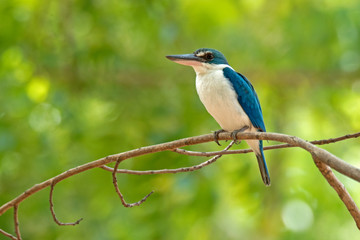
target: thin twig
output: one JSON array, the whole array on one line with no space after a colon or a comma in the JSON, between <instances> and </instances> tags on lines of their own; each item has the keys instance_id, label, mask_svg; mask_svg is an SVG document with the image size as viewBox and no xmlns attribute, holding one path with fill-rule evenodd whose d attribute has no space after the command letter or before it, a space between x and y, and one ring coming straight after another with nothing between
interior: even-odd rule
<instances>
[{"instance_id":1,"label":"thin twig","mask_svg":"<svg viewBox=\"0 0 360 240\"><path fill-rule=\"evenodd\" d=\"M53 193L54 187L56 184L56 182L53 182L50 187L50 193L49 197L50 209L53 219L59 226L73 226L78 224L84 219L82 218L74 222L67 223L63 223L58 220L55 213L54 209L53 198Z\"/></svg>"},{"instance_id":2,"label":"thin twig","mask_svg":"<svg viewBox=\"0 0 360 240\"><path fill-rule=\"evenodd\" d=\"M349 212L353 218L359 230L360 230L360 213L359 209L348 192L345 187L337 178L332 171L331 168L322 162L318 160L318 159L313 153L313 158L316 165L329 184L330 184L337 193L340 198L345 205Z\"/></svg>"},{"instance_id":3,"label":"thin twig","mask_svg":"<svg viewBox=\"0 0 360 240\"><path fill-rule=\"evenodd\" d=\"M134 203L130 203L130 204L126 202L123 195L120 190L118 186L117 180L116 173L118 166L122 160L120 157L116 162L115 166L114 167L112 175L113 179L113 183L116 191L118 195L119 196L123 206L128 208L131 207L138 206L144 202L146 201L146 199L155 191L152 191L140 200L139 201Z\"/></svg>"},{"instance_id":4,"label":"thin twig","mask_svg":"<svg viewBox=\"0 0 360 240\"><path fill-rule=\"evenodd\" d=\"M14 205L14 220L15 232L18 240L21 240L21 238L22 240L20 231L19 227L18 212L18 204Z\"/></svg>"},{"instance_id":5,"label":"thin twig","mask_svg":"<svg viewBox=\"0 0 360 240\"><path fill-rule=\"evenodd\" d=\"M315 145L322 145L336 142L348 139L360 137L360 132L352 134L348 134L340 137L327 139L325 140L319 140L313 141L310 143L313 143Z\"/></svg>"},{"instance_id":6,"label":"thin twig","mask_svg":"<svg viewBox=\"0 0 360 240\"><path fill-rule=\"evenodd\" d=\"M11 238L13 240L17 240L17 237L16 237L9 233L1 229L0 228L0 233L7 237Z\"/></svg>"},{"instance_id":7,"label":"thin twig","mask_svg":"<svg viewBox=\"0 0 360 240\"><path fill-rule=\"evenodd\" d=\"M198 170L204 167L213 163L223 155L217 155L212 158L208 160L197 165L192 166L173 169L169 169L151 170L135 170L121 169L117 169L116 173L121 173L137 175L146 175L159 174L172 173L172 174L184 172L189 172ZM106 166L99 167L107 171L114 172L114 168L113 168ZM233 141L222 151L226 151L225 152L232 147L235 142Z\"/></svg>"}]
</instances>

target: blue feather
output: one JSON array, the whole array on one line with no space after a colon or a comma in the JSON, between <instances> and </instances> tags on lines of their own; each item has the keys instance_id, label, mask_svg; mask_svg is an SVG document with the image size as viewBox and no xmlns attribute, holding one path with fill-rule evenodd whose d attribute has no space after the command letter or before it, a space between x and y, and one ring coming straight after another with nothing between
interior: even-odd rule
<instances>
[{"instance_id":1,"label":"blue feather","mask_svg":"<svg viewBox=\"0 0 360 240\"><path fill-rule=\"evenodd\" d=\"M239 103L249 118L253 126L260 131L266 132L266 130L263 118L262 111L258 97L252 85L246 77L241 74L236 72L227 66L223 71L224 76L230 81L238 97L237 98Z\"/></svg>"}]
</instances>

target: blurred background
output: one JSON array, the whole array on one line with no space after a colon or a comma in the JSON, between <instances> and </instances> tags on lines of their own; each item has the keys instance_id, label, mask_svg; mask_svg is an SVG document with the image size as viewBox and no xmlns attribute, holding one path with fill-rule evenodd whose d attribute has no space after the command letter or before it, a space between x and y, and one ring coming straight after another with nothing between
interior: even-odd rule
<instances>
[{"instance_id":1,"label":"blurred background","mask_svg":"<svg viewBox=\"0 0 360 240\"><path fill-rule=\"evenodd\" d=\"M232 67L249 78L258 93L264 114L267 131L295 135L306 140L325 139L360 131L360 2L356 0L334 1L330 0L302 1L227 0L219 1L162 0L152 1L108 0L77 1L1 0L0 8L0 204L7 202L33 185L74 167L111 154L186 137L209 133L220 128L202 105L195 91L195 73L190 67L180 66L166 59L164 55L190 53L201 47L215 48L223 52ZM48 205L49 188L39 192L22 203L19 208L20 226L24 239L280 239L343 239L359 235L355 224L341 201L316 168L309 154L299 149L265 151L273 186L266 188L262 183L255 158L253 154L222 157L218 162L199 171L172 175L140 176L118 175L119 185L128 202L136 202L151 191L156 191L142 206L129 209L123 207L114 190L110 173L100 169L93 169L59 183L54 190L55 210L60 221L69 222L84 217L83 221L76 227L59 227L53 222ZM197 164L207 159L165 152L127 160L119 167L131 169L150 169L173 168ZM360 167L359 139L352 139L323 147L348 162ZM360 203L359 183L337 174L356 201ZM13 233L12 210L0 217L0 228ZM186 148L201 151L221 150L214 142ZM248 148L245 142L234 148ZM275 142L264 142L269 146Z\"/></svg>"}]
</instances>

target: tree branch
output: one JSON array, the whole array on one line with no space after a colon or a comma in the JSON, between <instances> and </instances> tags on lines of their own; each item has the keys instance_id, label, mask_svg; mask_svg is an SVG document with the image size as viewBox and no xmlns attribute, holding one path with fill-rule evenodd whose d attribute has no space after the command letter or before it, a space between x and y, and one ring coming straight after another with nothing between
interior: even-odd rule
<instances>
[{"instance_id":1,"label":"tree branch","mask_svg":"<svg viewBox=\"0 0 360 240\"><path fill-rule=\"evenodd\" d=\"M243 150L229 151L226 149L222 151L206 153L193 152L184 150L177 148L213 141L213 134L208 134L199 136L186 138L160 144L140 148L102 158L71 169L41 183L33 186L12 200L4 204L0 208L0 216L10 208L14 208L14 216L15 230L17 238L6 232L0 229L0 233L10 238L21 239L17 212L19 204L26 199L37 192L47 187L51 186L50 193L50 204L54 220L57 219L53 210L52 198L53 184L80 173L94 168L101 167L106 170L113 170L113 182L117 192L123 204L127 205L118 187L116 177L116 172L136 174L148 174L171 173L190 171L196 170L213 162L224 154L245 153L251 150ZM313 141L313 144L301 139L296 137L283 134L258 132L259 133L237 133L237 140L247 140L252 139L277 141L287 143L285 144L267 147L264 149L272 149L290 147L299 147L309 152L312 156L316 156L316 160L357 181L360 182L360 169L349 164L323 149L316 147L314 144L325 144L340 141L351 138L356 138L360 136L360 133L351 134L337 138L325 140ZM216 155L216 157L198 165L192 167L176 169L169 169L144 171L120 170L117 169L118 165L123 161L127 159L143 155L168 150L188 154L193 154L197 156L211 156ZM359 223L358 210L352 210L357 209L356 205L352 205L351 209L347 206L358 225ZM233 140L229 132L219 133L219 140ZM111 163L116 162L115 168L112 169L104 165ZM148 195L133 206L143 203L149 195ZM328 181L328 174L324 174ZM340 192L339 197L344 195ZM321 163L319 166L322 167Z\"/></svg>"},{"instance_id":2,"label":"tree branch","mask_svg":"<svg viewBox=\"0 0 360 240\"><path fill-rule=\"evenodd\" d=\"M348 210L355 221L356 225L360 231L360 211L343 184L339 181L332 171L331 168L319 160L316 155L313 155L313 158L316 165L329 184L330 184L337 193L340 198L345 205Z\"/></svg>"},{"instance_id":3,"label":"tree branch","mask_svg":"<svg viewBox=\"0 0 360 240\"><path fill-rule=\"evenodd\" d=\"M185 138L160 144L143 147L125 152L108 156L76 167L68 170L54 177L36 185L28 189L17 197L10 201L4 204L0 208L0 216L6 211L30 196L43 189L50 186L52 181L58 182L85 171L105 165L118 160L123 161L126 159L136 157L141 155L175 149L181 147L203 143L213 141L213 134L207 134L194 137ZM343 161L325 150L316 147L310 143L307 142L296 137L283 134L264 132L258 132L256 133L238 133L237 136L238 140L245 139L254 139L271 140L283 142L300 147L310 152L314 151L320 155L319 160L323 162L339 172L357 181L360 181L360 169L353 166ZM233 140L229 133L219 133L219 140Z\"/></svg>"}]
</instances>

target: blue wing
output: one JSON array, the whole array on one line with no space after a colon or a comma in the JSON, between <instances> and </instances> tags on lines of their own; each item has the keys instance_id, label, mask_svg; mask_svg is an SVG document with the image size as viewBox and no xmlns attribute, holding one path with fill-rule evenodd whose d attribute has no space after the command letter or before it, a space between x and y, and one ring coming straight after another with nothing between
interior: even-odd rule
<instances>
[{"instance_id":1,"label":"blue wing","mask_svg":"<svg viewBox=\"0 0 360 240\"><path fill-rule=\"evenodd\" d=\"M239 103L245 112L248 116L253 126L261 131L265 132L266 130L263 119L262 112L259 100L257 95L252 85L246 77L241 74L236 72L230 68L226 66L223 70L224 75L231 83L238 96L237 98Z\"/></svg>"}]
</instances>

